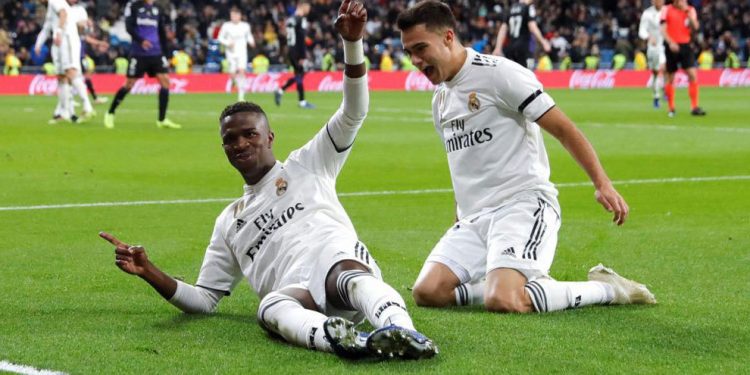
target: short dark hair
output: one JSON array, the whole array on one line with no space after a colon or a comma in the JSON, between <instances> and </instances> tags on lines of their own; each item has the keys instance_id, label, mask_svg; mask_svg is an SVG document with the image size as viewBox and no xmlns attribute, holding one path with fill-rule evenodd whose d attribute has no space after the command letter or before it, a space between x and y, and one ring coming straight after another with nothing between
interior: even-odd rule
<instances>
[{"instance_id":1,"label":"short dark hair","mask_svg":"<svg viewBox=\"0 0 750 375\"><path fill-rule=\"evenodd\" d=\"M220 125L226 117L241 112L247 112L260 114L266 119L266 123L268 123L266 114L260 106L256 104L251 102L241 101L228 106L223 110L219 119Z\"/></svg>"},{"instance_id":2,"label":"short dark hair","mask_svg":"<svg viewBox=\"0 0 750 375\"><path fill-rule=\"evenodd\" d=\"M401 12L397 19L397 26L399 30L404 31L423 23L428 31L435 31L447 29L456 29L456 20L449 6L437 0L426 0L420 2L413 6Z\"/></svg>"}]
</instances>

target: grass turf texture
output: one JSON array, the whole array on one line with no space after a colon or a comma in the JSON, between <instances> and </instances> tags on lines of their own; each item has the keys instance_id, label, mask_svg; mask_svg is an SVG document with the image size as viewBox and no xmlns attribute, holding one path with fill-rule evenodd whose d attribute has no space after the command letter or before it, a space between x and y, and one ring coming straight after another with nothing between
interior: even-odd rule
<instances>
[{"instance_id":1,"label":"grass turf texture","mask_svg":"<svg viewBox=\"0 0 750 375\"><path fill-rule=\"evenodd\" d=\"M0 360L73 373L275 373L395 371L453 373L600 373L745 373L750 350L749 307L750 266L750 180L618 185L633 210L625 226L617 229L594 199L592 187L561 187L563 224L552 275L560 280L584 280L588 268L601 261L625 275L648 284L660 303L655 307L593 307L541 315L496 315L469 308L438 310L415 307L408 291L430 249L453 220L453 196L449 193L341 197L362 239L378 259L387 281L403 294L419 329L434 339L442 351L434 360L415 362L349 362L270 339L256 322L257 299L244 282L220 304L217 314L205 317L184 315L160 298L145 282L121 272L113 265L112 247L96 236L103 229L131 243L145 245L151 260L167 272L194 283L214 221L225 202L15 211L0 211ZM225 160L218 135L217 115L234 97L227 95L172 95L169 117L185 126L182 131L156 130L156 96L128 96L118 112L116 130L101 127L104 105L95 121L80 125L46 125L56 99L49 97L0 97L0 207L49 204L237 197L242 194L240 177ZM613 180L750 175L750 127L747 122L749 89L701 89L702 105L710 114L704 118L689 117L686 90L678 90L678 117L669 120L664 110L651 109L649 90L551 91L556 101L591 139ZM449 188L450 184L444 152L430 122L430 93L371 93L371 112L339 179L338 192ZM281 108L274 107L271 95L249 96L267 110L276 138L276 158L283 159L312 136L340 104L341 94L307 94L318 110L298 110L294 93L288 93ZM557 142L545 135L555 183L587 181L586 176Z\"/></svg>"}]
</instances>

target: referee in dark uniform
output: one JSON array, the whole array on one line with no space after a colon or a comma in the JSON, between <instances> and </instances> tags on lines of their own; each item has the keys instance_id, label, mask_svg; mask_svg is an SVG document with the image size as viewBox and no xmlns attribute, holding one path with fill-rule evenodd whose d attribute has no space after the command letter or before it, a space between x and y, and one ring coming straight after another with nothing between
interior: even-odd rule
<instances>
[{"instance_id":1,"label":"referee in dark uniform","mask_svg":"<svg viewBox=\"0 0 750 375\"><path fill-rule=\"evenodd\" d=\"M288 79L286 83L276 91L274 97L276 106L280 106L284 90L295 84L297 88L299 103L299 107L307 109L312 109L316 107L305 100L305 95L303 81L305 70L304 63L306 59L307 49L305 42L307 26L307 21L306 17L310 12L310 3L300 3L297 7L294 15L286 20L286 50L289 63L292 67L294 72L294 76Z\"/></svg>"},{"instance_id":2,"label":"referee in dark uniform","mask_svg":"<svg viewBox=\"0 0 750 375\"><path fill-rule=\"evenodd\" d=\"M132 39L130 57L125 85L118 90L107 114L105 114L104 123L107 128L113 128L115 111L125 97L129 93L137 79L142 78L146 73L151 77L156 77L161 86L159 93L159 114L156 126L160 128L180 129L181 125L175 123L166 118L166 114L169 97L169 88L170 84L168 75L169 63L166 57L166 15L163 10L154 3L155 0L137 0L129 2L126 6L124 13L126 20L126 28Z\"/></svg>"},{"instance_id":3,"label":"referee in dark uniform","mask_svg":"<svg viewBox=\"0 0 750 375\"><path fill-rule=\"evenodd\" d=\"M545 52L550 52L550 44L542 35L536 21L536 12L531 0L521 0L513 4L505 15L504 20L498 32L495 48L492 54L506 57L529 69L533 67L529 62L530 54L529 47L531 34L533 34ZM510 40L507 47L503 50L506 38Z\"/></svg>"}]
</instances>

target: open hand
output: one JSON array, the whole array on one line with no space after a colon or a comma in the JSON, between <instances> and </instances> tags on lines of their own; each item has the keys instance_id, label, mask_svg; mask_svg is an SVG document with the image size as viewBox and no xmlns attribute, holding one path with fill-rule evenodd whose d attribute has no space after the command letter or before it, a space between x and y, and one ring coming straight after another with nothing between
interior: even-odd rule
<instances>
[{"instance_id":1,"label":"open hand","mask_svg":"<svg viewBox=\"0 0 750 375\"><path fill-rule=\"evenodd\" d=\"M356 41L362 39L364 35L364 30L367 19L367 12L363 4L356 0L344 0L340 6L338 16L335 22L335 27L338 33L347 41Z\"/></svg>"}]
</instances>

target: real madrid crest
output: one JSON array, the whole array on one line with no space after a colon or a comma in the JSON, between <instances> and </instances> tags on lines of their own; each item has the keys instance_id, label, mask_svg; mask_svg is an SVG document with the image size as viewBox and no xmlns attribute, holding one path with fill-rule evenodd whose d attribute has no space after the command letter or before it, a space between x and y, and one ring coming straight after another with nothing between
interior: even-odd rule
<instances>
[{"instance_id":1,"label":"real madrid crest","mask_svg":"<svg viewBox=\"0 0 750 375\"><path fill-rule=\"evenodd\" d=\"M288 182L281 177L280 177L276 180L275 184L277 188L276 192L277 196L280 196L284 194L287 190Z\"/></svg>"},{"instance_id":2,"label":"real madrid crest","mask_svg":"<svg viewBox=\"0 0 750 375\"><path fill-rule=\"evenodd\" d=\"M468 107L471 112L477 111L480 107L480 103L478 98L476 92L472 92L469 94L468 101Z\"/></svg>"}]
</instances>

